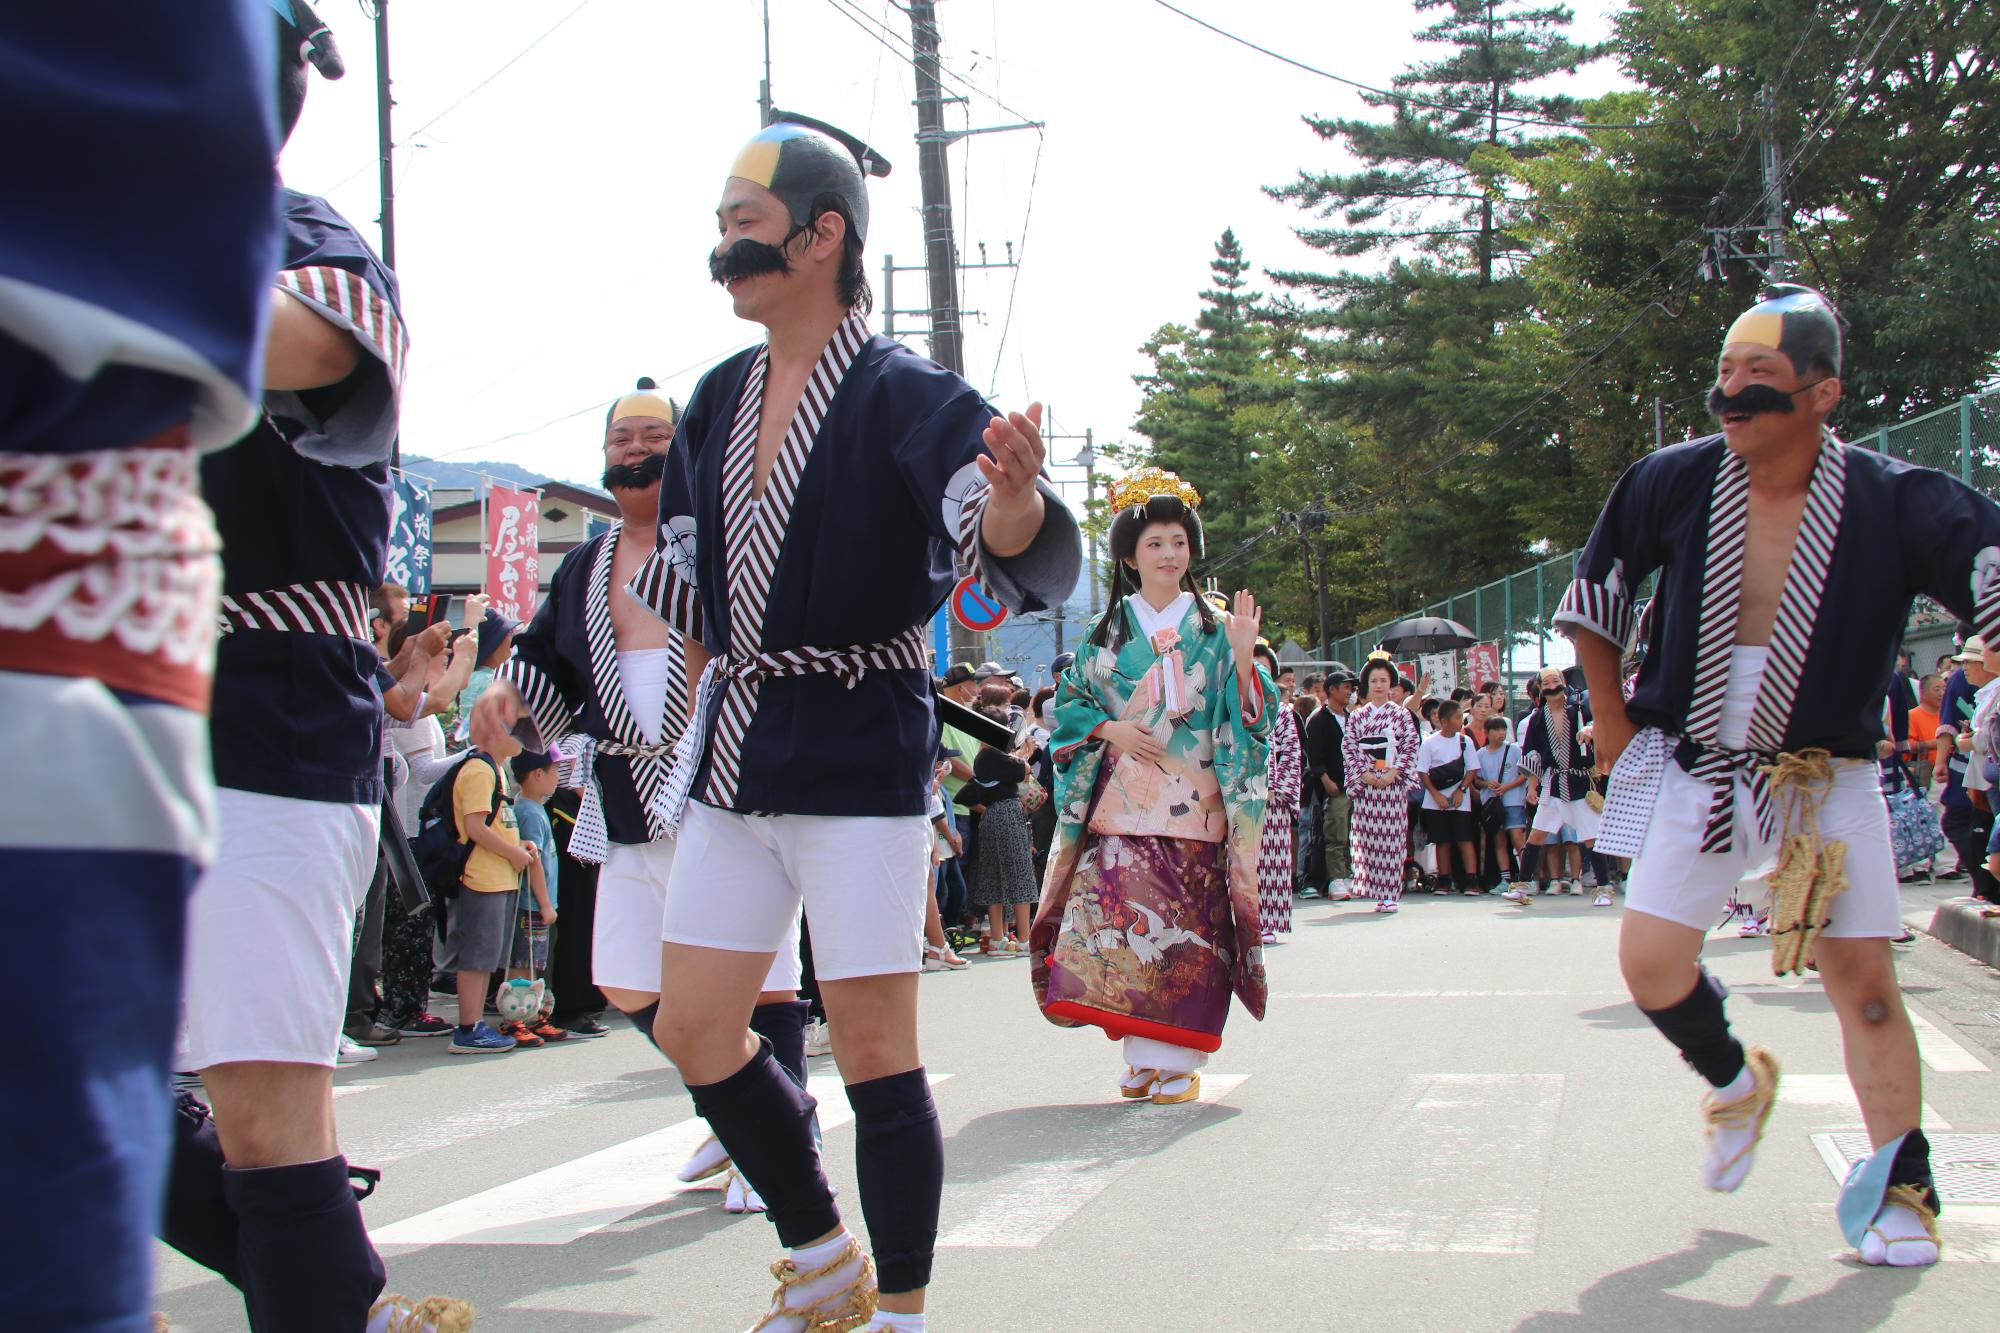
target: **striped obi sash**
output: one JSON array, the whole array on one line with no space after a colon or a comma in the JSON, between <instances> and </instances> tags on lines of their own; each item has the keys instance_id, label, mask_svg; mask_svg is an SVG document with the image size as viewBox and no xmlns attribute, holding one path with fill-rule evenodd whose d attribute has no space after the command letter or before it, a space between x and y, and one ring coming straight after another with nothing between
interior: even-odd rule
<instances>
[{"instance_id":1,"label":"striped obi sash","mask_svg":"<svg viewBox=\"0 0 2000 1333\"><path fill-rule=\"evenodd\" d=\"M711 730L718 765L726 758L733 771L739 758L742 735L716 725L717 704L733 681L751 687L766 679L833 673L850 690L871 670L929 670L928 624L918 623L894 639L871 645L834 650L808 647L762 653L746 658L729 655L711 658L699 683L695 712L676 747L668 781L649 812L661 819L670 834L677 835L689 800L694 778L711 746Z\"/></svg>"},{"instance_id":2,"label":"striped obi sash","mask_svg":"<svg viewBox=\"0 0 2000 1333\"><path fill-rule=\"evenodd\" d=\"M369 628L369 590L362 585L321 580L248 593L222 595L218 631L225 636L240 630L256 630L313 633L344 636L373 644Z\"/></svg>"}]
</instances>

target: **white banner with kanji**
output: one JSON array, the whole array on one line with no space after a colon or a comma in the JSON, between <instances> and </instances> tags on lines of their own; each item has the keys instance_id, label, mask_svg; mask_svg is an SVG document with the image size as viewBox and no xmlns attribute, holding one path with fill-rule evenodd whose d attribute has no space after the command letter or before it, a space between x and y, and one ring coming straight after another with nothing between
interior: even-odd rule
<instances>
[{"instance_id":1,"label":"white banner with kanji","mask_svg":"<svg viewBox=\"0 0 2000 1333\"><path fill-rule=\"evenodd\" d=\"M487 562L484 589L493 609L524 622L531 619L536 605L539 582L538 493L493 484L488 489L486 512Z\"/></svg>"}]
</instances>

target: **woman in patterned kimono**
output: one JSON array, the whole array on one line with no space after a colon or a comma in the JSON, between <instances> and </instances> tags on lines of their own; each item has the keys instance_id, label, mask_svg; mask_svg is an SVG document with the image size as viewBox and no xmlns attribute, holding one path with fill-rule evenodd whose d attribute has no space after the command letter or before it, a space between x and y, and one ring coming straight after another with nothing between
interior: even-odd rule
<instances>
[{"instance_id":1,"label":"woman in patterned kimono","mask_svg":"<svg viewBox=\"0 0 2000 1333\"><path fill-rule=\"evenodd\" d=\"M1092 1025L1124 1040L1123 1097L1173 1105L1199 1097L1201 1067L1220 1043L1232 991L1260 1021L1268 995L1258 923L1257 864L1265 801L1267 752L1278 696L1251 656L1261 614L1249 592L1237 592L1231 610L1220 614L1196 593L1189 569L1202 552L1197 492L1169 472L1144 469L1113 487L1114 597L1059 685L1054 736L1059 824L1031 937L1034 994L1046 1018L1060 1026ZM1118 597L1129 579L1138 591Z\"/></svg>"},{"instance_id":2,"label":"woman in patterned kimono","mask_svg":"<svg viewBox=\"0 0 2000 1333\"><path fill-rule=\"evenodd\" d=\"M1259 920L1262 944L1276 943L1278 934L1291 932L1297 821L1303 784L1302 745L1296 714L1289 708L1280 708L1274 713L1268 764L1268 793L1258 866ZM1256 649L1257 661L1274 680L1279 667L1274 652L1261 640Z\"/></svg>"},{"instance_id":3,"label":"woman in patterned kimono","mask_svg":"<svg viewBox=\"0 0 2000 1333\"><path fill-rule=\"evenodd\" d=\"M1418 736L1417 722L1408 709L1390 699L1396 671L1387 654L1376 654L1364 666L1360 675L1364 702L1348 716L1344 742L1344 758L1352 807L1351 844L1356 894L1376 898L1376 912L1395 913L1404 887L1404 868L1408 850L1409 810L1408 794L1414 786Z\"/></svg>"}]
</instances>

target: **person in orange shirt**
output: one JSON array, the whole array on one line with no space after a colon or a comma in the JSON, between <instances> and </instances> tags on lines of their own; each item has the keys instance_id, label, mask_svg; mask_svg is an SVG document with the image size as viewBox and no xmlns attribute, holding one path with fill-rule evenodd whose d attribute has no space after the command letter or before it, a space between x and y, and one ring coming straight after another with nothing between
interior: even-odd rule
<instances>
[{"instance_id":1,"label":"person in orange shirt","mask_svg":"<svg viewBox=\"0 0 2000 1333\"><path fill-rule=\"evenodd\" d=\"M1935 749L1944 685L1943 676L1933 674L1923 677L1920 686L1920 704L1912 709L1909 716L1909 763L1914 771L1913 776L1918 787L1927 791L1936 760Z\"/></svg>"}]
</instances>

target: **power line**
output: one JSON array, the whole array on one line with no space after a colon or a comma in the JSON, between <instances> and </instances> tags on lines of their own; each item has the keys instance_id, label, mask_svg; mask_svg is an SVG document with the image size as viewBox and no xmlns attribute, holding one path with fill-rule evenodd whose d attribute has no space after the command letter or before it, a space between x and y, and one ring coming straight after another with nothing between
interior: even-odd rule
<instances>
[{"instance_id":1,"label":"power line","mask_svg":"<svg viewBox=\"0 0 2000 1333\"><path fill-rule=\"evenodd\" d=\"M1405 104L1461 114L1481 115L1519 125L1532 125L1571 130L1637 130L1658 128L1658 123L1602 124L1560 121L1547 118L1491 112L1475 106L1462 106L1380 88L1323 69L1266 47L1224 29L1165 0L1153 0L1161 7L1223 38L1298 69L1384 99Z\"/></svg>"},{"instance_id":2,"label":"power line","mask_svg":"<svg viewBox=\"0 0 2000 1333\"><path fill-rule=\"evenodd\" d=\"M405 146L498 78L589 5L593 0L579 0L579 3L554 24L544 31L502 64L421 125L407 132L397 147ZM368 164L351 173L326 190L329 194L378 166L377 160L371 159Z\"/></svg>"},{"instance_id":3,"label":"power line","mask_svg":"<svg viewBox=\"0 0 2000 1333\"><path fill-rule=\"evenodd\" d=\"M617 400L615 396L607 399L598 399L529 428L512 432L477 443L424 456L434 459L443 459L531 435L599 408L607 407ZM755 345L755 341L747 343L739 343L668 374L659 381L663 386L691 372L716 363L730 355Z\"/></svg>"},{"instance_id":4,"label":"power line","mask_svg":"<svg viewBox=\"0 0 2000 1333\"><path fill-rule=\"evenodd\" d=\"M852 0L827 0L841 15L905 62L915 64L915 54L906 37L880 23ZM1031 118L1002 101L999 97L946 64L939 58L936 63L941 75L940 82L953 84L961 94L974 94L990 102L999 109L1025 122Z\"/></svg>"},{"instance_id":5,"label":"power line","mask_svg":"<svg viewBox=\"0 0 2000 1333\"><path fill-rule=\"evenodd\" d=\"M1025 242L1031 218L1040 164L1045 143L1045 134L1038 130L1036 154L1031 172L1020 235L1013 257L1016 262L1010 277L1007 305L988 385L997 385L998 369L1010 329L1020 273L1020 261L1025 257Z\"/></svg>"}]
</instances>

